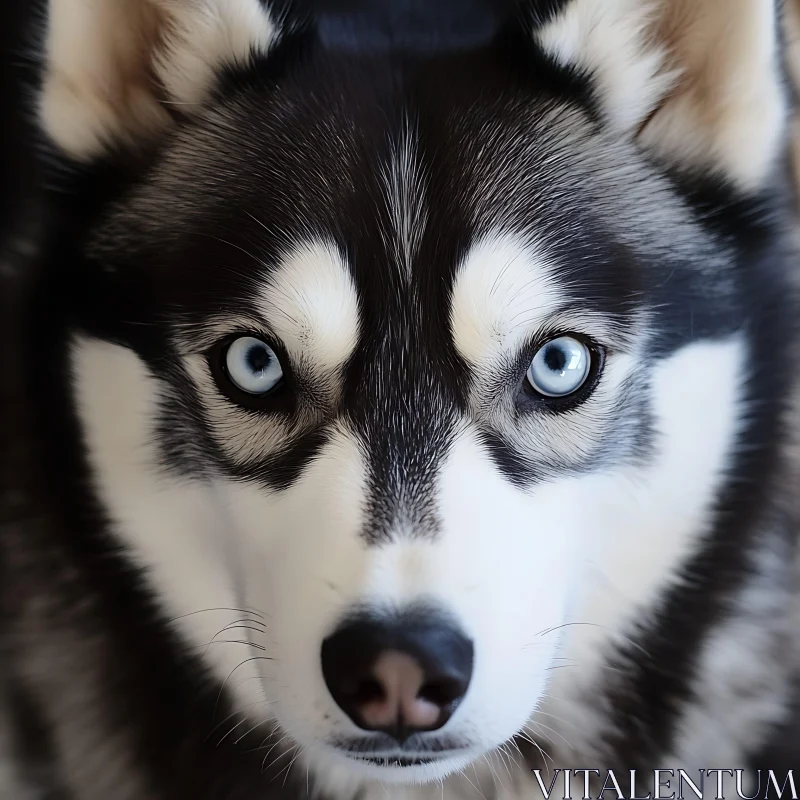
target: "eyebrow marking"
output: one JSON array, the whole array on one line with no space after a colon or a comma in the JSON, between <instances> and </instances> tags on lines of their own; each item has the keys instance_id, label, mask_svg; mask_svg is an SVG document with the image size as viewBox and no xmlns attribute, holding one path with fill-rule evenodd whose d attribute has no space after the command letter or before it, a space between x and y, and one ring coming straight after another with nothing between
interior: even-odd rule
<instances>
[{"instance_id":1,"label":"eyebrow marking","mask_svg":"<svg viewBox=\"0 0 800 800\"><path fill-rule=\"evenodd\" d=\"M258 308L269 328L280 338L290 357L298 361L306 361L326 371L330 371L340 368L352 354L357 343L361 325L357 292L349 269L338 249L333 244L322 241L302 243L285 256L280 266L269 276L260 296Z\"/></svg>"},{"instance_id":2,"label":"eyebrow marking","mask_svg":"<svg viewBox=\"0 0 800 800\"><path fill-rule=\"evenodd\" d=\"M519 348L530 331L563 308L566 299L553 276L554 266L544 254L536 252L530 244L511 234L495 232L482 238L469 251L456 272L452 290L450 316L451 331L456 349L467 362L476 367L487 366L505 354Z\"/></svg>"}]
</instances>

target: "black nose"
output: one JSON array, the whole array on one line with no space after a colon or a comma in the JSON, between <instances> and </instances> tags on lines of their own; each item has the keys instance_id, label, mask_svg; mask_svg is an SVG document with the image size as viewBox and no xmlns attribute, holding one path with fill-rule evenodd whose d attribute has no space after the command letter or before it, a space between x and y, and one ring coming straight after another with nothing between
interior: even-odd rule
<instances>
[{"instance_id":1,"label":"black nose","mask_svg":"<svg viewBox=\"0 0 800 800\"><path fill-rule=\"evenodd\" d=\"M467 691L473 669L473 644L450 623L428 612L383 619L362 617L351 619L322 643L322 672L331 695L344 712L362 729L385 732L401 742L416 732L436 730L445 724Z\"/></svg>"}]
</instances>

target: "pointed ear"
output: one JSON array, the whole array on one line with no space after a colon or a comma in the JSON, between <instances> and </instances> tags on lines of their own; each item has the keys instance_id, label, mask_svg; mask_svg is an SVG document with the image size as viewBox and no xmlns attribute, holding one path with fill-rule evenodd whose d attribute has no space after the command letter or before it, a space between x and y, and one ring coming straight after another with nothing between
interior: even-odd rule
<instances>
[{"instance_id":1,"label":"pointed ear","mask_svg":"<svg viewBox=\"0 0 800 800\"><path fill-rule=\"evenodd\" d=\"M755 191L764 185L785 147L787 106L780 35L782 0L569 0L557 4L557 12L533 32L540 45L557 62L588 74L595 85L603 114L622 134L634 137L646 148L679 169L707 171L722 176L742 190Z\"/></svg>"},{"instance_id":2,"label":"pointed ear","mask_svg":"<svg viewBox=\"0 0 800 800\"><path fill-rule=\"evenodd\" d=\"M45 65L39 108L40 122L49 136L66 154L78 160L92 159L113 143L134 147L150 141L169 126L174 113L191 113L199 109L213 87L217 71L226 64L246 61L255 52L269 49L276 31L267 9L259 0L48 0L44 59Z\"/></svg>"}]
</instances>

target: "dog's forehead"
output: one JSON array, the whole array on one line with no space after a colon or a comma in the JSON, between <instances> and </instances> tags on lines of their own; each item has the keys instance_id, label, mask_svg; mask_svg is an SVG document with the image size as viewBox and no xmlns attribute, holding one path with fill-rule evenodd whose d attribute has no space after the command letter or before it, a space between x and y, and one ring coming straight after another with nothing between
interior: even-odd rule
<instances>
[{"instance_id":1,"label":"dog's forehead","mask_svg":"<svg viewBox=\"0 0 800 800\"><path fill-rule=\"evenodd\" d=\"M479 248L487 269L503 267L490 253L492 241L500 240L499 252L508 252L508 240L557 266L547 277L559 276L577 298L616 313L643 278L629 244L637 237L652 250L662 241L671 251L690 228L676 211L676 198L640 169L635 156L600 134L580 101L519 75L488 49L464 58L453 56L434 61L373 63L366 59L332 58L296 67L276 79L258 73L226 94L204 118L178 132L142 184L99 236L115 259L152 274L158 297L199 317L256 304L275 273L313 280L317 268L300 269L297 253L328 253L323 261L349 272L347 293L355 292L360 326L384 326L387 304L421 304L446 327L455 278L464 263L480 266L469 254Z\"/></svg>"},{"instance_id":2,"label":"dog's forehead","mask_svg":"<svg viewBox=\"0 0 800 800\"><path fill-rule=\"evenodd\" d=\"M555 207L565 196L564 164L571 160L566 139L576 140L575 127L588 124L577 109L567 114L551 96L527 95L512 84L498 84L495 69L475 70L456 85L453 71L433 67L402 70L396 80L387 79L390 69L336 62L320 79L291 78L271 86L257 85L233 93L201 122L179 132L145 182L132 196L107 240L112 244L127 227L141 234L136 246L159 248L158 269L208 270L229 280L233 275L220 266L245 260L257 272L279 268L287 254L308 241L335 243L356 275L357 284L376 283L375 274L397 273L451 276L472 243L498 224L541 235L565 214Z\"/></svg>"},{"instance_id":3,"label":"dog's forehead","mask_svg":"<svg viewBox=\"0 0 800 800\"><path fill-rule=\"evenodd\" d=\"M209 139L217 158L224 157L231 175L236 174L234 199L239 203L251 194L254 215L269 218L273 228L294 237L302 236L301 228L321 228L350 246L368 239L372 229L401 228L403 236L416 235L438 215L439 237L451 233L469 237L501 222L518 228L534 224L543 201L552 213L569 192L574 207L583 173L591 170L590 157L602 158L603 141L592 141L592 126L586 110L572 96L555 96L546 82L526 81L487 49L463 59L454 56L437 61L372 63L369 59L327 59L268 88L257 84L222 106L217 125L212 124ZM398 255L409 255L401 246Z\"/></svg>"}]
</instances>

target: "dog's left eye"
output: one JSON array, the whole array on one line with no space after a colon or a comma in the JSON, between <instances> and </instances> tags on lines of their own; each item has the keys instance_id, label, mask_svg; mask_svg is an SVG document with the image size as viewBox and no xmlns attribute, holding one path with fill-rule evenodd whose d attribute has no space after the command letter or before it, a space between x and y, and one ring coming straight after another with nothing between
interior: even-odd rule
<instances>
[{"instance_id":1,"label":"dog's left eye","mask_svg":"<svg viewBox=\"0 0 800 800\"><path fill-rule=\"evenodd\" d=\"M283 370L276 354L272 348L264 342L251 336L242 336L233 340L228 346L224 355L225 372L232 383L240 390L253 395L264 395L276 388L283 381Z\"/></svg>"},{"instance_id":2,"label":"dog's left eye","mask_svg":"<svg viewBox=\"0 0 800 800\"><path fill-rule=\"evenodd\" d=\"M585 382L591 369L591 353L587 345L572 336L561 336L546 343L537 351L527 372L527 379L533 389L543 396L556 398L574 394Z\"/></svg>"}]
</instances>

